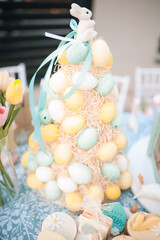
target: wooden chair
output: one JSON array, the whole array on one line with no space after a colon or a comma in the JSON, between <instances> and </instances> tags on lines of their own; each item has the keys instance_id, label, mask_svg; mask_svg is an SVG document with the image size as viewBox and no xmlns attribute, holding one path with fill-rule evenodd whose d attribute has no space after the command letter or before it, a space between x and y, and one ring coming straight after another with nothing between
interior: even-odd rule
<instances>
[{"instance_id":1,"label":"wooden chair","mask_svg":"<svg viewBox=\"0 0 160 240\"><path fill-rule=\"evenodd\" d=\"M19 80L21 81L23 88L24 91L27 86L26 72L26 68L24 63L20 63L19 65L15 66L11 66L0 68L0 71L4 71L6 70L9 74L9 76L14 78L17 79L21 79Z\"/></svg>"},{"instance_id":2,"label":"wooden chair","mask_svg":"<svg viewBox=\"0 0 160 240\"><path fill-rule=\"evenodd\" d=\"M117 105L118 110L121 112L123 112L125 108L126 99L127 99L129 85L130 81L130 77L128 76L113 76L114 78L115 85L117 85L119 92L118 100Z\"/></svg>"}]
</instances>

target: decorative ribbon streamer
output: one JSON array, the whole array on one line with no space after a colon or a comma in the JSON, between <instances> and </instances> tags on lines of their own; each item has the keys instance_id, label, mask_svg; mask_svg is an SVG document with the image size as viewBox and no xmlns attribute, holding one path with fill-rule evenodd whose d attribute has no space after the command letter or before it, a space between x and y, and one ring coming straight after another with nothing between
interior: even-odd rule
<instances>
[{"instance_id":1,"label":"decorative ribbon streamer","mask_svg":"<svg viewBox=\"0 0 160 240\"><path fill-rule=\"evenodd\" d=\"M71 27L73 31L64 37L63 37L56 35L47 33L45 34L47 37L51 37L62 40L57 49L48 56L41 64L33 76L30 83L29 88L29 100L32 117L32 119L34 127L34 139L36 139L42 151L46 152L41 135L41 125L39 116L39 112L44 108L46 104L47 94L51 97L57 99L65 99L71 96L79 87L83 81L86 74L90 66L92 59L90 45L89 41L85 43L88 47L89 51L85 61L83 65L78 79L71 89L65 96L59 97L55 94L53 93L48 84L53 66L54 63L55 65L55 59L61 55L69 46L77 42L76 39L72 39L73 36L77 33L76 28L77 30L77 24L76 22L73 18L70 22L70 27ZM51 63L50 64L46 72L44 79L41 83L42 89L41 87L40 92L38 100L38 110L36 110L36 108L34 98L34 89L35 79L37 74L41 68L48 63L49 62ZM69 42L66 44L67 40Z\"/></svg>"}]
</instances>

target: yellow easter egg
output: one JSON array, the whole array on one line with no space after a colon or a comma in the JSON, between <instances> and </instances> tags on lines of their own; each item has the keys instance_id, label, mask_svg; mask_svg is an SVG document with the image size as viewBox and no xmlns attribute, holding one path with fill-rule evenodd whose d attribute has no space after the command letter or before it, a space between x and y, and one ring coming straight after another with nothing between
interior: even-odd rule
<instances>
[{"instance_id":1,"label":"yellow easter egg","mask_svg":"<svg viewBox=\"0 0 160 240\"><path fill-rule=\"evenodd\" d=\"M74 116L66 117L62 123L62 128L65 133L70 135L78 133L84 126L85 125L85 121L84 117L83 117L80 115L76 115Z\"/></svg>"},{"instance_id":2,"label":"yellow easter egg","mask_svg":"<svg viewBox=\"0 0 160 240\"><path fill-rule=\"evenodd\" d=\"M111 53L109 60L107 64L107 68L110 70L113 64L113 57Z\"/></svg>"},{"instance_id":3,"label":"yellow easter egg","mask_svg":"<svg viewBox=\"0 0 160 240\"><path fill-rule=\"evenodd\" d=\"M130 171L128 170L126 171L121 173L120 178L120 188L123 190L125 190L131 187L132 183L132 176Z\"/></svg>"},{"instance_id":4,"label":"yellow easter egg","mask_svg":"<svg viewBox=\"0 0 160 240\"><path fill-rule=\"evenodd\" d=\"M100 39L98 39L94 41L91 46L92 56L92 63L97 66L102 67L106 67L107 64L110 58L111 53L109 48L107 44L104 40Z\"/></svg>"},{"instance_id":5,"label":"yellow easter egg","mask_svg":"<svg viewBox=\"0 0 160 240\"><path fill-rule=\"evenodd\" d=\"M21 163L23 166L23 167L27 168L27 161L28 157L31 152L32 151L28 151L24 153L21 158Z\"/></svg>"},{"instance_id":6,"label":"yellow easter egg","mask_svg":"<svg viewBox=\"0 0 160 240\"><path fill-rule=\"evenodd\" d=\"M57 140L59 136L60 130L59 132L59 127L55 124L47 124L49 125L44 125L41 130L41 136L44 141L49 142L53 142Z\"/></svg>"},{"instance_id":7,"label":"yellow easter egg","mask_svg":"<svg viewBox=\"0 0 160 240\"><path fill-rule=\"evenodd\" d=\"M32 139L33 135L33 134L34 133L30 134L28 141L28 143L30 147L33 151L37 150L39 146L38 145L36 141Z\"/></svg>"},{"instance_id":8,"label":"yellow easter egg","mask_svg":"<svg viewBox=\"0 0 160 240\"><path fill-rule=\"evenodd\" d=\"M89 187L88 194L89 196L93 198L98 198L101 200L101 204L102 203L104 199L104 195L103 188L100 186L96 185L92 185Z\"/></svg>"},{"instance_id":9,"label":"yellow easter egg","mask_svg":"<svg viewBox=\"0 0 160 240\"><path fill-rule=\"evenodd\" d=\"M64 51L61 55L58 61L60 64L67 64L68 62L66 58L66 51Z\"/></svg>"},{"instance_id":10,"label":"yellow easter egg","mask_svg":"<svg viewBox=\"0 0 160 240\"><path fill-rule=\"evenodd\" d=\"M68 209L73 212L79 212L81 209L82 200L83 200L81 196L79 196L81 195L75 192L72 193L67 193L65 197L65 202Z\"/></svg>"},{"instance_id":11,"label":"yellow easter egg","mask_svg":"<svg viewBox=\"0 0 160 240\"><path fill-rule=\"evenodd\" d=\"M83 106L84 102L84 98L83 93L79 90L78 90L68 98L65 100L65 103L68 108L75 111L79 109L79 108ZM65 93L69 92L70 88L67 88Z\"/></svg>"},{"instance_id":12,"label":"yellow easter egg","mask_svg":"<svg viewBox=\"0 0 160 240\"><path fill-rule=\"evenodd\" d=\"M36 173L34 173L30 174L27 178L27 185L32 189L38 189L42 187L43 183L42 182L38 180L35 174Z\"/></svg>"},{"instance_id":13,"label":"yellow easter egg","mask_svg":"<svg viewBox=\"0 0 160 240\"><path fill-rule=\"evenodd\" d=\"M55 162L56 162L61 165L68 163L71 159L72 155L72 152L69 146L66 144L61 143L62 144L58 144L60 145L56 146L54 153L54 158Z\"/></svg>"},{"instance_id":14,"label":"yellow easter egg","mask_svg":"<svg viewBox=\"0 0 160 240\"><path fill-rule=\"evenodd\" d=\"M100 118L104 123L108 123L112 121L115 117L116 113L116 105L112 102L105 102L105 104L104 102L100 108L99 113Z\"/></svg>"},{"instance_id":15,"label":"yellow easter egg","mask_svg":"<svg viewBox=\"0 0 160 240\"><path fill-rule=\"evenodd\" d=\"M116 185L109 185L109 186L106 190L105 194L108 199L113 200L114 200L120 197L121 193L121 192L120 188Z\"/></svg>"},{"instance_id":16,"label":"yellow easter egg","mask_svg":"<svg viewBox=\"0 0 160 240\"><path fill-rule=\"evenodd\" d=\"M117 147L115 143L113 142L108 142L101 144L98 151L98 158L103 161L108 161L112 159L115 155L117 151Z\"/></svg>"},{"instance_id":17,"label":"yellow easter egg","mask_svg":"<svg viewBox=\"0 0 160 240\"><path fill-rule=\"evenodd\" d=\"M120 149L126 146L127 144L127 140L125 136L121 133L120 133L116 136L115 143L116 144L118 149Z\"/></svg>"}]
</instances>

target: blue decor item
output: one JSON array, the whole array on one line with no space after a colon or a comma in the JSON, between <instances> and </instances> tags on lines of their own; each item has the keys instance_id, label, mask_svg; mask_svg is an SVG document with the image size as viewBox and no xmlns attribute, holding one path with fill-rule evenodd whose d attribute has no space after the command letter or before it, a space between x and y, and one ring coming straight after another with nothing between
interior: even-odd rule
<instances>
[{"instance_id":1,"label":"blue decor item","mask_svg":"<svg viewBox=\"0 0 160 240\"><path fill-rule=\"evenodd\" d=\"M114 86L114 82L113 77L111 74L107 73L105 74L99 77L101 78L98 79L98 83L95 89L96 89L96 90L100 95L105 96L109 94L112 90Z\"/></svg>"},{"instance_id":2,"label":"blue decor item","mask_svg":"<svg viewBox=\"0 0 160 240\"><path fill-rule=\"evenodd\" d=\"M37 164L35 156L33 154L29 154L28 158L27 159L27 165L28 169L32 170L30 171L35 171L37 167Z\"/></svg>"},{"instance_id":3,"label":"blue decor item","mask_svg":"<svg viewBox=\"0 0 160 240\"><path fill-rule=\"evenodd\" d=\"M110 180L115 180L119 178L120 174L120 170L115 164L111 163L105 163L102 167L102 172L105 177Z\"/></svg>"},{"instance_id":4,"label":"blue decor item","mask_svg":"<svg viewBox=\"0 0 160 240\"><path fill-rule=\"evenodd\" d=\"M52 122L52 120L49 114L49 112L47 108L46 108L41 111L39 113L40 120L41 124L47 125L48 124Z\"/></svg>"},{"instance_id":5,"label":"blue decor item","mask_svg":"<svg viewBox=\"0 0 160 240\"><path fill-rule=\"evenodd\" d=\"M89 127L89 128L84 129L78 136L77 141L78 146L82 149L87 150L94 146L96 144L98 137L98 133L96 129L94 128Z\"/></svg>"},{"instance_id":6,"label":"blue decor item","mask_svg":"<svg viewBox=\"0 0 160 240\"><path fill-rule=\"evenodd\" d=\"M113 234L111 235L117 235L123 231L125 227L126 223L126 215L125 211L123 207L119 202L114 202L116 203L109 203L105 209L104 208L103 214L111 218L112 218L113 221L111 233Z\"/></svg>"},{"instance_id":7,"label":"blue decor item","mask_svg":"<svg viewBox=\"0 0 160 240\"><path fill-rule=\"evenodd\" d=\"M66 56L67 61L71 64L78 64L85 60L86 57L88 53L88 47L84 45L86 44L80 42L81 43L76 43L72 45L67 49L66 53L65 57Z\"/></svg>"},{"instance_id":8,"label":"blue decor item","mask_svg":"<svg viewBox=\"0 0 160 240\"><path fill-rule=\"evenodd\" d=\"M111 122L111 126L114 128L117 128L121 126L122 122L122 114L121 113L117 113L115 117Z\"/></svg>"},{"instance_id":9,"label":"blue decor item","mask_svg":"<svg viewBox=\"0 0 160 240\"><path fill-rule=\"evenodd\" d=\"M36 160L39 165L42 166L49 166L54 162L53 155L50 153L49 152L45 153L43 151L39 151L36 156Z\"/></svg>"}]
</instances>

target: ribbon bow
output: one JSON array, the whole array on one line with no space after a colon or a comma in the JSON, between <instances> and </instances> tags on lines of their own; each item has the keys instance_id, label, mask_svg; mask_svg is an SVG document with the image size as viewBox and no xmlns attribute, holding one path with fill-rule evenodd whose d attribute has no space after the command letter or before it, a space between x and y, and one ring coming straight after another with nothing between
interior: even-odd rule
<instances>
[{"instance_id":1,"label":"ribbon bow","mask_svg":"<svg viewBox=\"0 0 160 240\"><path fill-rule=\"evenodd\" d=\"M89 42L85 42L85 44L88 48L88 54L82 67L79 77L76 82L67 94L61 97L58 97L50 88L48 83L50 78L53 66L56 62L55 59L60 57L63 52L70 46L75 43L78 42L77 40L72 38L77 32L77 22L73 19L71 19L70 24L70 26L73 31L64 37L59 36L54 34L46 33L45 32L45 36L60 40L62 40L61 41L57 49L54 51L48 56L45 59L41 64L33 76L30 82L29 89L29 100L32 118L33 123L34 127L34 137L37 141L42 151L46 152L41 135L41 125L39 116L39 112L45 107L47 98L47 94L51 97L57 99L66 99L72 95L79 87L83 81L92 61L92 58L90 44ZM34 98L34 89L35 79L37 74L41 68L48 63L49 62L50 62L49 66L45 74L44 79L41 83L41 87L38 100L38 108L36 109Z\"/></svg>"}]
</instances>

